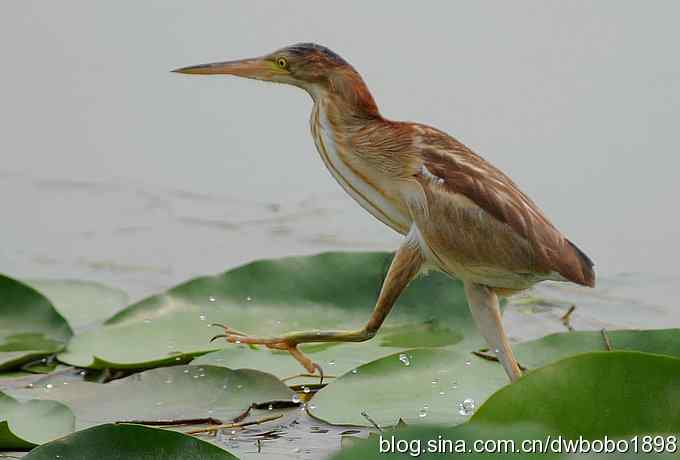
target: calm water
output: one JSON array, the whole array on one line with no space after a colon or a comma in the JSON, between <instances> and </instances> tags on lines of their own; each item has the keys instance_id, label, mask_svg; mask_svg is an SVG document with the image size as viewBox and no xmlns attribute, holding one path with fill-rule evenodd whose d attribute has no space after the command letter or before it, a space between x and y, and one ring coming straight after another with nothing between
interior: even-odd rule
<instances>
[{"instance_id":1,"label":"calm water","mask_svg":"<svg viewBox=\"0 0 680 460\"><path fill-rule=\"evenodd\" d=\"M261 54L293 42L314 40L335 49L362 71L386 117L427 122L448 131L510 174L544 209L553 221L596 261L603 287L595 294L619 298L618 305L653 305L655 314L634 315L647 325L667 325L676 311L670 287L677 285L680 224L677 208L680 141L677 132L680 116L679 3L670 1L644 2L453 2L427 7L351 2L331 14L314 1L289 3L148 1L139 3L82 1L69 4L24 0L4 3L0 23L0 50L4 64L0 94L0 206L2 210L0 271L18 277L70 277L97 280L126 289L136 299L196 275L217 272L252 259L333 250L394 249L400 239L347 198L320 163L308 131L309 97L297 89L229 78L194 78L168 73L178 66ZM518 336L541 335L542 327L527 326Z\"/></svg>"}]
</instances>

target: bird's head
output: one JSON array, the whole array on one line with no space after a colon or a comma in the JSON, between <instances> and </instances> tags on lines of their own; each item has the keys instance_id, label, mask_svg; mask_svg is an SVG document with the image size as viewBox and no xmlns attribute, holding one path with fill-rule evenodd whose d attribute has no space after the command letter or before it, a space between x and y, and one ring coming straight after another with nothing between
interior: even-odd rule
<instances>
[{"instance_id":1,"label":"bird's head","mask_svg":"<svg viewBox=\"0 0 680 460\"><path fill-rule=\"evenodd\" d=\"M377 107L359 74L340 56L324 46L312 43L299 43L278 50L272 53L259 57L191 66L177 69L172 72L196 75L230 75L247 78L293 85L304 89L314 98L330 92L340 95L341 99L352 105L359 111L369 115L377 114Z\"/></svg>"},{"instance_id":2,"label":"bird's head","mask_svg":"<svg viewBox=\"0 0 680 460\"><path fill-rule=\"evenodd\" d=\"M238 60L205 64L180 68L173 71L179 73L201 75L230 75L266 81L289 84L300 87L309 91L315 86L324 85L331 79L336 72L351 68L347 62L334 52L323 46L311 43L302 43L286 47L264 56Z\"/></svg>"}]
</instances>

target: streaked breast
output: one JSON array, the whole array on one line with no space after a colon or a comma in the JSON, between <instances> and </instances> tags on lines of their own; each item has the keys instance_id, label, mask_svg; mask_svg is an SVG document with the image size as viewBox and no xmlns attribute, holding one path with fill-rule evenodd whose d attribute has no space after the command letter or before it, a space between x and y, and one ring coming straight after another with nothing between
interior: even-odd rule
<instances>
[{"instance_id":1,"label":"streaked breast","mask_svg":"<svg viewBox=\"0 0 680 460\"><path fill-rule=\"evenodd\" d=\"M366 210L379 220L401 234L407 234L412 220L392 202L380 188L375 181L370 178L366 171L361 171L349 161L348 156L352 154L347 148L338 146L333 133L333 128L329 122L322 102L315 103L310 122L312 134L317 150L328 170L345 191Z\"/></svg>"}]
</instances>

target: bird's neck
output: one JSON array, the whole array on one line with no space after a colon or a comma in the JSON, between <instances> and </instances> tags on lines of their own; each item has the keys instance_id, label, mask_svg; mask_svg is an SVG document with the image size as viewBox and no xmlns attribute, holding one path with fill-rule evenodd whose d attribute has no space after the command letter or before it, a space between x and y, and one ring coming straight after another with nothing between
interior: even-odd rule
<instances>
[{"instance_id":1,"label":"bird's neck","mask_svg":"<svg viewBox=\"0 0 680 460\"><path fill-rule=\"evenodd\" d=\"M350 66L346 68L336 72L323 84L308 90L313 99L316 106L323 106L326 112L332 112L333 117L337 123L350 126L381 118L377 105L367 86L360 75Z\"/></svg>"}]
</instances>

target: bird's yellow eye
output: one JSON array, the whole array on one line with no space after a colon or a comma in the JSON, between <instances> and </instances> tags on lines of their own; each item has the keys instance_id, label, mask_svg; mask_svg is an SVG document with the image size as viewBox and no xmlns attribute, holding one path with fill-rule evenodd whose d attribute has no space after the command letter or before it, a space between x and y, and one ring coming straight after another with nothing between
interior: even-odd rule
<instances>
[{"instance_id":1,"label":"bird's yellow eye","mask_svg":"<svg viewBox=\"0 0 680 460\"><path fill-rule=\"evenodd\" d=\"M278 57L280 58L277 58L276 62L279 68L283 69L287 68L288 64L288 63L287 59L283 57Z\"/></svg>"}]
</instances>

